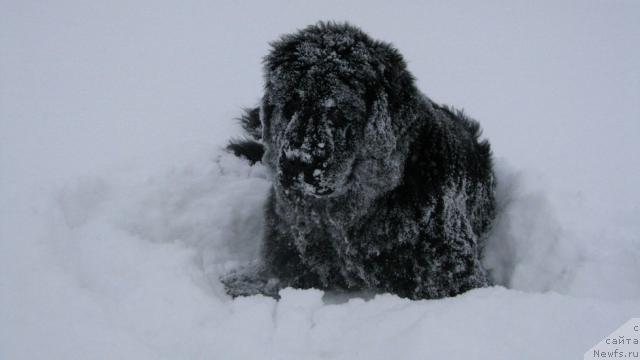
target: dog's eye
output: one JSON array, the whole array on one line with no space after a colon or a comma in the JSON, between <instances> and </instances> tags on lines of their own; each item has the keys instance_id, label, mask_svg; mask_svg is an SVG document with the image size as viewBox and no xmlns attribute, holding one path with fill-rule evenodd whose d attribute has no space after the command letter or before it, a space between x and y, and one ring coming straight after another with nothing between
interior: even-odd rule
<instances>
[{"instance_id":1,"label":"dog's eye","mask_svg":"<svg viewBox=\"0 0 640 360\"><path fill-rule=\"evenodd\" d=\"M283 114L286 119L290 120L297 111L299 111L300 106L300 102L298 98L294 97L285 103L283 109Z\"/></svg>"},{"instance_id":2,"label":"dog's eye","mask_svg":"<svg viewBox=\"0 0 640 360\"><path fill-rule=\"evenodd\" d=\"M327 109L326 114L327 119L337 127L341 127L345 125L347 121L346 117L343 115L341 111L339 111L337 107L332 107L334 108Z\"/></svg>"}]
</instances>

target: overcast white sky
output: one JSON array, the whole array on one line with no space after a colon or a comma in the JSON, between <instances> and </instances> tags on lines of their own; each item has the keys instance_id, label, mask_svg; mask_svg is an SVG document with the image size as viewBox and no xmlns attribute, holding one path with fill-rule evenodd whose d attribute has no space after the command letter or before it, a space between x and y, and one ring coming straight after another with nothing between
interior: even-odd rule
<instances>
[{"instance_id":1,"label":"overcast white sky","mask_svg":"<svg viewBox=\"0 0 640 360\"><path fill-rule=\"evenodd\" d=\"M320 20L349 20L375 37L395 44L404 55L423 92L436 101L459 106L481 122L497 156L506 158L517 167L540 173L562 191L597 193L629 214L638 214L640 171L638 136L640 127L640 2L632 0L560 1L446 1L328 1L318 2L296 1L108 1L0 1L0 164L5 192L15 185L95 171L136 158L151 159L162 148L194 149L196 144L222 143L234 130L231 118L260 98L262 82L261 61L272 39Z\"/></svg>"}]
</instances>

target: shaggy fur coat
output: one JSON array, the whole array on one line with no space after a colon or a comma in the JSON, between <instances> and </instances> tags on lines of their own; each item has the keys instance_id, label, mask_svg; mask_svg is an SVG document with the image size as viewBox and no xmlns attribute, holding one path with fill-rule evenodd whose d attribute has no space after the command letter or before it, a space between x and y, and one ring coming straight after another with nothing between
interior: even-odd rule
<instances>
[{"instance_id":1,"label":"shaggy fur coat","mask_svg":"<svg viewBox=\"0 0 640 360\"><path fill-rule=\"evenodd\" d=\"M388 292L413 299L436 298L455 295L470 289L487 285L487 278L480 261L483 239L494 217L494 180L490 147L487 141L479 141L480 126L461 112L436 104L418 90L402 56L389 44L374 40L359 29L348 24L320 23L283 37L272 44L272 50L264 59L265 91L260 108L248 110L241 120L250 138L231 142L228 149L252 162L263 162L273 175L273 186L265 208L266 226L260 263L230 273L223 277L228 293L234 296L260 293L275 296L282 287L317 288L328 290Z\"/></svg>"}]
</instances>

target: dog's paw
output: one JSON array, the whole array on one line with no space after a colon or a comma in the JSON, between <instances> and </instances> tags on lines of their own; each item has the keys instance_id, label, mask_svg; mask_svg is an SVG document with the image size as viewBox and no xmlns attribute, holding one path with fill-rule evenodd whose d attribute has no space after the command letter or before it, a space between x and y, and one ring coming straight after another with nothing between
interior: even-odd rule
<instances>
[{"instance_id":1,"label":"dog's paw","mask_svg":"<svg viewBox=\"0 0 640 360\"><path fill-rule=\"evenodd\" d=\"M249 296L261 294L267 296L273 297L277 299L279 298L278 292L281 288L281 283L279 279L269 276L263 268L259 266L248 266L231 271L220 278L225 287L227 294L233 297L244 296Z\"/></svg>"}]
</instances>

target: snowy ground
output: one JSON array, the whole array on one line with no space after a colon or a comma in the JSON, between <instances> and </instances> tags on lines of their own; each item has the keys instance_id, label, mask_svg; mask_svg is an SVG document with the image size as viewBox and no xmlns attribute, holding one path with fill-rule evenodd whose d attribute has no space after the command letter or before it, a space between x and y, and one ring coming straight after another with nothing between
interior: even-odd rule
<instances>
[{"instance_id":1,"label":"snowy ground","mask_svg":"<svg viewBox=\"0 0 640 360\"><path fill-rule=\"evenodd\" d=\"M640 316L640 161L640 51L640 2L619 0L524 4L508 2L427 4L422 2L277 3L149 2L0 2L0 339L0 359L472 359L575 359L628 319ZM261 84L260 61L271 39L321 19L349 20L378 38L393 42L406 57L421 89L434 100L462 107L481 122L496 154L501 214L494 227L484 263L501 286L471 291L455 298L414 302L384 294L368 300L314 291L284 290L280 302L260 296L230 300L216 278L227 269L257 256L262 218L260 207L270 183L264 170L225 154L219 149L240 130L230 119L259 99Z\"/></svg>"}]
</instances>

